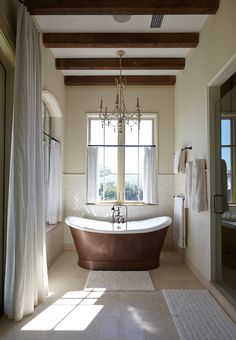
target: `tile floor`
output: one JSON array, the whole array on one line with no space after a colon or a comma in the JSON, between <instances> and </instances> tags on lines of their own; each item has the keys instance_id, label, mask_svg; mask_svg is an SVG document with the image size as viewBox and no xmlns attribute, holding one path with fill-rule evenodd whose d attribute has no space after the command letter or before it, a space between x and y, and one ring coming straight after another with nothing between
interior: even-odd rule
<instances>
[{"instance_id":1,"label":"tile floor","mask_svg":"<svg viewBox=\"0 0 236 340\"><path fill-rule=\"evenodd\" d=\"M179 338L175 327L161 291L164 288L180 288L203 289L202 285L183 263L179 255L174 252L163 252L161 258L161 266L150 272L153 282L156 288L156 292L105 292L97 291L90 293L82 291L89 271L77 266L77 257L75 252L66 250L58 259L49 270L50 295L46 302L37 307L34 314L25 318L20 322L9 321L4 316L0 321L0 339L35 340L39 339L46 340L70 340L74 339L83 340L104 340L108 339L117 340L174 340Z\"/></svg>"}]
</instances>

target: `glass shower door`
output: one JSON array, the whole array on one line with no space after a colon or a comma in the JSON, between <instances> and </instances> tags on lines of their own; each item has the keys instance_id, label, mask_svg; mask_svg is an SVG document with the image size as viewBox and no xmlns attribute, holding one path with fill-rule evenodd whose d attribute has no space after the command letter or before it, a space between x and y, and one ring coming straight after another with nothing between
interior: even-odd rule
<instances>
[{"instance_id":1,"label":"glass shower door","mask_svg":"<svg viewBox=\"0 0 236 340\"><path fill-rule=\"evenodd\" d=\"M236 304L236 88L232 88L216 105L216 118L215 122L216 126L216 162L216 194L214 200L214 209L217 216L216 230L217 242L216 248L217 254L217 280L232 302Z\"/></svg>"}]
</instances>

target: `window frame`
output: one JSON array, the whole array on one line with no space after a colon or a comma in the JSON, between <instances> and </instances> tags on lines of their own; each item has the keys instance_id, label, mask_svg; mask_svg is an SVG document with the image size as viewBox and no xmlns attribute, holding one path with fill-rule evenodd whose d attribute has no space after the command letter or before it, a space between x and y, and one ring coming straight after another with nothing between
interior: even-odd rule
<instances>
[{"instance_id":1,"label":"window frame","mask_svg":"<svg viewBox=\"0 0 236 340\"><path fill-rule=\"evenodd\" d=\"M223 148L228 148L230 149L231 169L231 192L232 198L229 202L230 205L236 205L236 163L235 165L236 159L236 146L235 148L236 142L236 113L234 113L230 112L230 113L225 112L221 114L221 122L224 120L230 120L230 135L231 139L230 140L230 144L226 145L222 144L222 135L221 138L221 153Z\"/></svg>"},{"instance_id":2,"label":"window frame","mask_svg":"<svg viewBox=\"0 0 236 340\"><path fill-rule=\"evenodd\" d=\"M117 164L118 164L117 173L118 171L117 194L117 200L100 200L95 204L102 205L110 205L118 202L119 203L131 205L149 205L141 201L137 201L125 200L125 147L118 147ZM141 115L141 120L152 120L152 145L156 145L157 161L158 163L158 113L147 113ZM87 145L91 145L91 121L94 120L100 121L98 114L92 113L88 113L87 116ZM118 133L118 137L117 144L125 144L125 134L123 129L122 133Z\"/></svg>"}]
</instances>

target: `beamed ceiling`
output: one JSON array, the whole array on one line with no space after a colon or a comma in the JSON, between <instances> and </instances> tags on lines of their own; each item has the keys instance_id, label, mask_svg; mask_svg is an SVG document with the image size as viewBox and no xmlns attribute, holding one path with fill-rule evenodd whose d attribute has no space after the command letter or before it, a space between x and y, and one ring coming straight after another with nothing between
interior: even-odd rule
<instances>
[{"instance_id":1,"label":"beamed ceiling","mask_svg":"<svg viewBox=\"0 0 236 340\"><path fill-rule=\"evenodd\" d=\"M65 84L69 86L83 85L114 85L115 77L119 72L119 61L116 55L117 49L124 49L126 53L122 63L123 73L126 77L128 84L141 85L174 85L177 72L185 68L185 59L191 48L196 48L201 38L199 33L209 15L214 15L219 8L219 0L186 0L182 1L176 0L105 0L101 1L87 0L25 0L26 5L29 11L35 18L43 33L43 42L46 48L50 48L55 57L55 67L63 72L65 77ZM120 23L114 19L113 15L131 15L130 19L126 22Z\"/></svg>"}]
</instances>

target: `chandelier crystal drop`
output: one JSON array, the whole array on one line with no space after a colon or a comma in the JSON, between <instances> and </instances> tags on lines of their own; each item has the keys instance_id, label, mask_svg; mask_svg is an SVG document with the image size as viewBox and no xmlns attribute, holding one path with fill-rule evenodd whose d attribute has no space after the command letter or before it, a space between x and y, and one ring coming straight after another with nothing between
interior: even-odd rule
<instances>
[{"instance_id":1,"label":"chandelier crystal drop","mask_svg":"<svg viewBox=\"0 0 236 340\"><path fill-rule=\"evenodd\" d=\"M138 125L138 130L140 127L140 120L141 114L139 102L139 98L137 98L136 108L134 112L128 112L127 108L126 108L124 92L126 87L126 82L122 75L122 58L125 54L125 51L121 50L117 50L117 55L119 56L120 68L120 73L118 78L116 78L116 96L115 105L112 112L107 109L106 105L104 109L103 98L102 96L101 98L99 110L99 117L102 122L102 126L108 125L109 126L113 126L116 131L117 128L119 133L122 133L123 129L126 123L129 127L130 125L131 130L134 125Z\"/></svg>"}]
</instances>

